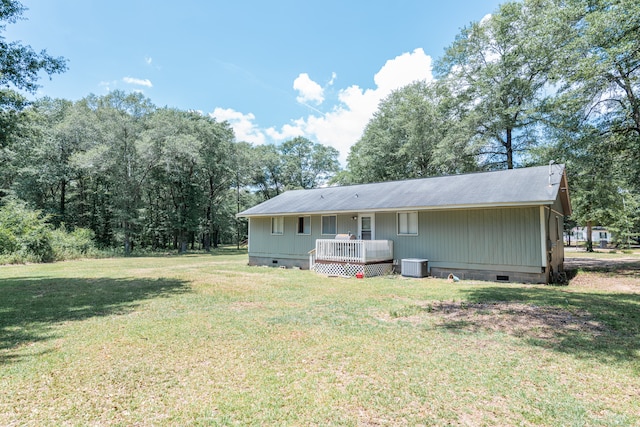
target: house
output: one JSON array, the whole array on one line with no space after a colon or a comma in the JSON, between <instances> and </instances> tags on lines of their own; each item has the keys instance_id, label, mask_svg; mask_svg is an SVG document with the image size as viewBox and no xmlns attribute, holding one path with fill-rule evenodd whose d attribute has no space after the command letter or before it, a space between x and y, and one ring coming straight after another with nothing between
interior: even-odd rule
<instances>
[{"instance_id":1,"label":"house","mask_svg":"<svg viewBox=\"0 0 640 427\"><path fill-rule=\"evenodd\" d=\"M598 245L603 248L608 247L606 246L613 241L613 233L606 228L601 226L593 226L591 232L591 240L594 245ZM572 244L572 245L583 244L587 242L588 232L588 227L574 227L568 232L563 233L567 245Z\"/></svg>"},{"instance_id":2,"label":"house","mask_svg":"<svg viewBox=\"0 0 640 427\"><path fill-rule=\"evenodd\" d=\"M426 259L431 276L444 277L453 274L462 279L471 279L547 283L563 271L564 249L562 238L564 217L572 213L564 164L547 166L389 182L288 191L238 214L249 219L249 237L248 246L249 264L309 268L329 273L327 265L335 267L342 265L346 274L364 270L364 265L393 265L396 271L402 269L402 259Z\"/></svg>"}]
</instances>

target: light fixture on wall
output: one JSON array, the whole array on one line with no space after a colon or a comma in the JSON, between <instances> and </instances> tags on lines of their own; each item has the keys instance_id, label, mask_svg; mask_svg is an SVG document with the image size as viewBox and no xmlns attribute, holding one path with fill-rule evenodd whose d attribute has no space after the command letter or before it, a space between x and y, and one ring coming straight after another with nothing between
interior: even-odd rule
<instances>
[{"instance_id":1,"label":"light fixture on wall","mask_svg":"<svg viewBox=\"0 0 640 427\"><path fill-rule=\"evenodd\" d=\"M353 216L351 219L355 221L356 220L359 218L357 216Z\"/></svg>"}]
</instances>

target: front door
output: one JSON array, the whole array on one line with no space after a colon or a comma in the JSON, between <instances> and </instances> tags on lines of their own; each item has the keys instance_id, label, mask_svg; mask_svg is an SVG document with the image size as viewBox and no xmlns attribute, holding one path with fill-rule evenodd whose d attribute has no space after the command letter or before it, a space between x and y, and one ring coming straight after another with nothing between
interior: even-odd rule
<instances>
[{"instance_id":1,"label":"front door","mask_svg":"<svg viewBox=\"0 0 640 427\"><path fill-rule=\"evenodd\" d=\"M374 228L375 222L375 218L374 214L359 214L359 238L362 240L371 240L375 239L375 232Z\"/></svg>"}]
</instances>

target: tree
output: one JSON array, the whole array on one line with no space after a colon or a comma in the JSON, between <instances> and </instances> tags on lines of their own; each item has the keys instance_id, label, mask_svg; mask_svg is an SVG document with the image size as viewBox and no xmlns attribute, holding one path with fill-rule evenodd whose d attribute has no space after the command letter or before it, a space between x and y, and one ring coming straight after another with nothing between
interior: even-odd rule
<instances>
[{"instance_id":1,"label":"tree","mask_svg":"<svg viewBox=\"0 0 640 427\"><path fill-rule=\"evenodd\" d=\"M139 216L142 199L142 186L155 162L140 156L140 139L150 113L156 109L147 98L137 93L127 94L121 91L114 91L103 97L90 96L84 99L94 116L93 122L96 127L96 142L88 152L83 160L87 172L93 175L96 182L100 182L104 187L102 191L107 193L109 200L105 200L112 229L118 233L124 247L125 254L130 254L133 237L139 224Z\"/></svg>"},{"instance_id":2,"label":"tree","mask_svg":"<svg viewBox=\"0 0 640 427\"><path fill-rule=\"evenodd\" d=\"M61 57L53 57L47 54L46 49L37 54L30 46L25 46L18 42L6 42L4 37L0 36L0 86L5 87L9 85L18 89L34 93L40 87L37 83L39 71L44 71L50 76L54 74L64 72L66 68L66 60ZM1 0L0 5L0 33L4 31L7 23L14 23L21 18L26 9L20 2L13 0Z\"/></svg>"},{"instance_id":3,"label":"tree","mask_svg":"<svg viewBox=\"0 0 640 427\"><path fill-rule=\"evenodd\" d=\"M568 42L558 43L562 49L556 57L553 79L558 88L558 95L551 106L567 104L574 106L574 113L580 116L583 122L598 129L600 140L605 140L613 152L622 154L618 159L629 173L628 178L636 192L640 191L640 36L640 4L632 0L572 0L565 2L553 1L548 7L548 14L564 12L561 16L566 16L562 38Z\"/></svg>"},{"instance_id":4,"label":"tree","mask_svg":"<svg viewBox=\"0 0 640 427\"><path fill-rule=\"evenodd\" d=\"M343 183L375 182L432 176L449 173L464 172L477 169L474 147L468 143L468 133L460 122L455 103L450 102L451 98L446 86L422 81L414 83L395 91L380 103L378 110L367 126L361 139L352 147L348 157L347 173L342 174L338 179Z\"/></svg>"},{"instance_id":5,"label":"tree","mask_svg":"<svg viewBox=\"0 0 640 427\"><path fill-rule=\"evenodd\" d=\"M636 2L624 0L549 0L536 2L532 0L527 3L540 3L544 5L542 14L547 36L535 43L552 45L556 49L550 74L553 90L545 104L545 122L554 142L548 153L548 158L562 158L568 161L575 219L588 227L595 225L608 225L622 238L637 233L639 229L638 212L635 208L640 190L640 46L640 5ZM587 250L593 250L589 241Z\"/></svg>"},{"instance_id":6,"label":"tree","mask_svg":"<svg viewBox=\"0 0 640 427\"><path fill-rule=\"evenodd\" d=\"M536 142L537 109L544 95L553 56L551 50L553 46L536 43L544 38L545 27L540 22L542 7L536 0L524 3L512 2L502 4L497 11L488 18L464 28L436 65L439 77L446 79L458 103L466 108L462 118L474 132L471 136L483 147L479 154L482 161L489 168L514 168L518 162L518 155L524 155Z\"/></svg>"},{"instance_id":7,"label":"tree","mask_svg":"<svg viewBox=\"0 0 640 427\"><path fill-rule=\"evenodd\" d=\"M83 103L57 99L44 98L34 102L26 111L30 121L29 132L24 132L15 138L14 149L19 155L14 163L19 169L12 188L18 196L31 203L34 207L47 213L54 225L79 221L83 213L77 212L68 216L67 205L74 186L79 178L79 172L73 162L74 155L86 151L91 127L87 122L87 111Z\"/></svg>"},{"instance_id":8,"label":"tree","mask_svg":"<svg viewBox=\"0 0 640 427\"><path fill-rule=\"evenodd\" d=\"M39 54L29 46L16 42L7 42L2 35L8 24L14 23L21 18L26 9L20 2L13 0L1 0L0 5L0 148L4 148L8 143L8 139L16 119L15 114L27 105L27 100L16 91L23 90L32 94L40 87L37 83L40 71L46 72L49 76L66 71L66 60L61 57L52 57L43 49Z\"/></svg>"},{"instance_id":9,"label":"tree","mask_svg":"<svg viewBox=\"0 0 640 427\"><path fill-rule=\"evenodd\" d=\"M278 195L284 191L285 179L283 169L283 161L275 145L270 144L255 146L251 155L252 163L251 171L253 171L250 181L251 185L256 187L263 200L269 199Z\"/></svg>"},{"instance_id":10,"label":"tree","mask_svg":"<svg viewBox=\"0 0 640 427\"><path fill-rule=\"evenodd\" d=\"M283 160L283 168L285 180L285 185L291 188L311 189L328 181L333 175L339 171L338 152L335 148L315 143L303 137L298 137L284 142L278 147Z\"/></svg>"},{"instance_id":11,"label":"tree","mask_svg":"<svg viewBox=\"0 0 640 427\"><path fill-rule=\"evenodd\" d=\"M66 59L59 57L52 57L44 50L37 54L29 45L24 45L19 42L9 42L2 36L7 24L14 23L21 18L26 9L20 2L13 0L1 0L0 5L0 162L4 165L10 165L15 153L10 146L14 135L19 132L21 112L28 103L25 97L17 91L22 90L33 94L38 88L38 73L44 70L49 76L66 71ZM6 168L0 172L0 198L6 195L11 181L12 171Z\"/></svg>"},{"instance_id":12,"label":"tree","mask_svg":"<svg viewBox=\"0 0 640 427\"><path fill-rule=\"evenodd\" d=\"M203 229L203 241L204 249L208 251L212 245L217 248L219 241L219 231L222 226L220 217L215 212L225 198L235 199L229 195L228 190L234 183L239 191L241 171L246 168L246 160L240 155L243 151L238 151L233 143L234 137L233 131L227 122L220 123L211 117L199 115L194 118L196 125L195 134L202 142L199 153L203 162L202 170L204 182L205 200L205 207ZM226 214L225 218L234 216Z\"/></svg>"}]
</instances>

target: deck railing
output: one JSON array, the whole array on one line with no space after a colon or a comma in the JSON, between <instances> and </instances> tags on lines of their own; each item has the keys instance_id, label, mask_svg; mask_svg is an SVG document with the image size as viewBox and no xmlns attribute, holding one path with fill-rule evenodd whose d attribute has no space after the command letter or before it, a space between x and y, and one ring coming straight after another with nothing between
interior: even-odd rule
<instances>
[{"instance_id":1,"label":"deck railing","mask_svg":"<svg viewBox=\"0 0 640 427\"><path fill-rule=\"evenodd\" d=\"M315 261L328 261L363 264L387 261L393 259L393 241L387 240L348 240L316 239Z\"/></svg>"}]
</instances>

